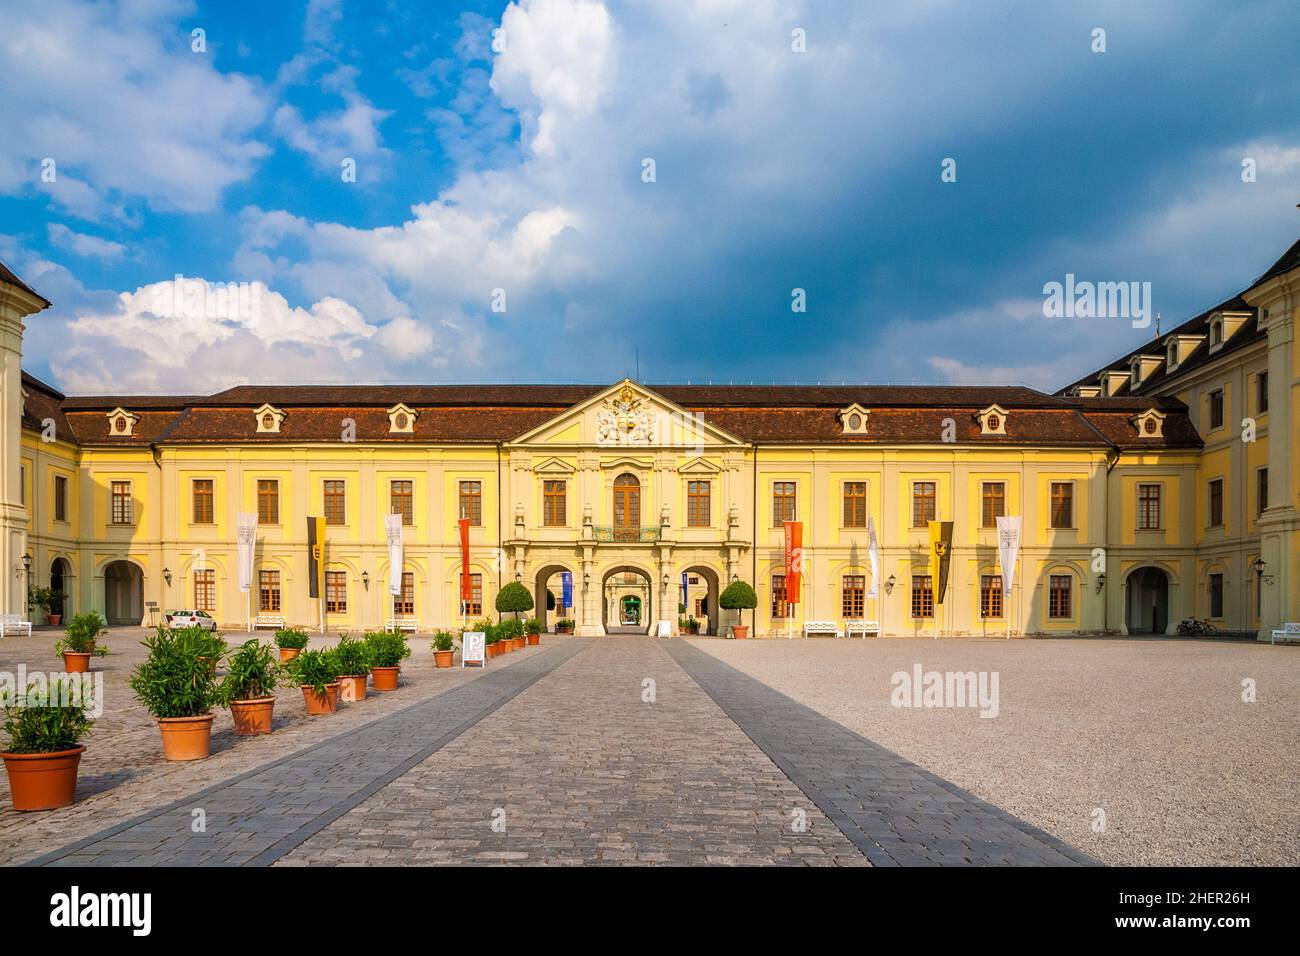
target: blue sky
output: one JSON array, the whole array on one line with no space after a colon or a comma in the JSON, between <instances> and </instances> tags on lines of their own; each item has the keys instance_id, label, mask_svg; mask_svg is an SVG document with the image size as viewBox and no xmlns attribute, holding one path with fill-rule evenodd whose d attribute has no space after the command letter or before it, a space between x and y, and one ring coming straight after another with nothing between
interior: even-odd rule
<instances>
[{"instance_id":1,"label":"blue sky","mask_svg":"<svg viewBox=\"0 0 1300 956\"><path fill-rule=\"evenodd\" d=\"M1300 234L1300 71L1292 67L1300 6L1280 2L920 3L533 0L511 3L220 2L0 3L0 256L56 305L29 321L24 366L70 392L208 391L239 382L611 381L640 367L643 380L1018 382L1054 389L1151 337L1122 319L1044 319L1043 284L1065 278L1149 282L1166 328L1240 290ZM168 307L161 294L175 275L256 290L251 311ZM792 289L806 290L807 312L791 311ZM956 182L941 181L943 159L956 159ZM1257 178L1243 183L1242 160L1250 158ZM1093 52L1095 29L1105 30L1105 52Z\"/></svg>"}]
</instances>

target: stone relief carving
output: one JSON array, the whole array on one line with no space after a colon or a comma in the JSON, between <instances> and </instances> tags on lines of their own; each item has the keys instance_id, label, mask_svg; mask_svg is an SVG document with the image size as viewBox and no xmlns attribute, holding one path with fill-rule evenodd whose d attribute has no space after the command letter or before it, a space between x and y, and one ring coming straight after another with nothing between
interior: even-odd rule
<instances>
[{"instance_id":1,"label":"stone relief carving","mask_svg":"<svg viewBox=\"0 0 1300 956\"><path fill-rule=\"evenodd\" d=\"M650 411L642 406L641 401L630 386L624 386L617 395L606 400L596 414L597 426L597 442L602 445L648 445L653 443L653 421Z\"/></svg>"}]
</instances>

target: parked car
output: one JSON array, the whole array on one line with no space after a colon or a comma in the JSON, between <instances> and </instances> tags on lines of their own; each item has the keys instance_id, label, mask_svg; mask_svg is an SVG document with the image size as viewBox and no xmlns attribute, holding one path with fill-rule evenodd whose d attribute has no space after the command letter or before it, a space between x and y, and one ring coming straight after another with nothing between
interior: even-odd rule
<instances>
[{"instance_id":1,"label":"parked car","mask_svg":"<svg viewBox=\"0 0 1300 956\"><path fill-rule=\"evenodd\" d=\"M170 628L179 628L196 626L215 631L217 627L216 621L204 610L174 610L165 614L165 625Z\"/></svg>"}]
</instances>

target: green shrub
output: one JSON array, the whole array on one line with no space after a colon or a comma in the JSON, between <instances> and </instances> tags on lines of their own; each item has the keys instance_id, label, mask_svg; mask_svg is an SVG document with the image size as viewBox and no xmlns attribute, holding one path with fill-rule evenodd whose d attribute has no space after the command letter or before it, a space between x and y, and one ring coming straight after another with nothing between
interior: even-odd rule
<instances>
[{"instance_id":1,"label":"green shrub","mask_svg":"<svg viewBox=\"0 0 1300 956\"><path fill-rule=\"evenodd\" d=\"M731 610L754 609L757 605L757 597L752 587L744 581L737 579L727 586L719 598L718 602L721 608ZM738 614L738 620L742 619Z\"/></svg>"},{"instance_id":2,"label":"green shrub","mask_svg":"<svg viewBox=\"0 0 1300 956\"><path fill-rule=\"evenodd\" d=\"M570 618L562 618L557 621L557 628L572 628L575 624L574 620Z\"/></svg>"},{"instance_id":3,"label":"green shrub","mask_svg":"<svg viewBox=\"0 0 1300 956\"><path fill-rule=\"evenodd\" d=\"M548 588L546 591L546 610L551 611L555 609L556 605L556 598L553 592Z\"/></svg>"},{"instance_id":4,"label":"green shrub","mask_svg":"<svg viewBox=\"0 0 1300 956\"><path fill-rule=\"evenodd\" d=\"M61 613L64 596L59 590L40 586L33 586L29 589L28 598L29 609L39 607L47 613Z\"/></svg>"},{"instance_id":5,"label":"green shrub","mask_svg":"<svg viewBox=\"0 0 1300 956\"><path fill-rule=\"evenodd\" d=\"M540 635L542 631L542 623L537 617L531 617L525 623L525 633L529 635Z\"/></svg>"},{"instance_id":6,"label":"green shrub","mask_svg":"<svg viewBox=\"0 0 1300 956\"><path fill-rule=\"evenodd\" d=\"M371 654L368 642L358 641L342 633L339 641L332 650L341 676L363 676L369 672L371 665Z\"/></svg>"},{"instance_id":7,"label":"green shrub","mask_svg":"<svg viewBox=\"0 0 1300 956\"><path fill-rule=\"evenodd\" d=\"M84 653L91 652L98 656L105 656L108 650L97 645L97 640L107 634L107 626L99 611L81 612L70 619L66 627L66 636L58 641L53 649L57 655L65 652Z\"/></svg>"},{"instance_id":8,"label":"green shrub","mask_svg":"<svg viewBox=\"0 0 1300 956\"><path fill-rule=\"evenodd\" d=\"M0 693L0 705L4 711L3 730L10 740L4 752L16 754L51 753L73 749L90 734L93 720L86 711L94 702L88 696L94 686L90 681L55 680L41 688L30 687L22 695L7 689Z\"/></svg>"},{"instance_id":9,"label":"green shrub","mask_svg":"<svg viewBox=\"0 0 1300 956\"><path fill-rule=\"evenodd\" d=\"M501 589L496 596L495 605L497 611L501 613L517 613L531 611L534 607L534 599L525 586L519 582L510 582Z\"/></svg>"},{"instance_id":10,"label":"green shrub","mask_svg":"<svg viewBox=\"0 0 1300 956\"><path fill-rule=\"evenodd\" d=\"M304 650L298 657L289 662L287 669L293 680L301 686L310 686L317 695L325 694L327 685L337 680L340 674L336 657L332 650Z\"/></svg>"},{"instance_id":11,"label":"green shrub","mask_svg":"<svg viewBox=\"0 0 1300 956\"><path fill-rule=\"evenodd\" d=\"M502 621L499 625L496 626L496 631L500 639L510 639L522 637L524 633L524 623L517 618L511 618Z\"/></svg>"},{"instance_id":12,"label":"green shrub","mask_svg":"<svg viewBox=\"0 0 1300 956\"><path fill-rule=\"evenodd\" d=\"M277 686L286 682L286 674L270 647L255 638L244 643L232 652L227 660L227 673L217 687L217 699L222 706L229 707L232 701L257 699L273 696Z\"/></svg>"},{"instance_id":13,"label":"green shrub","mask_svg":"<svg viewBox=\"0 0 1300 956\"><path fill-rule=\"evenodd\" d=\"M407 645L405 634L399 631L382 631L367 634L365 643L368 647L371 667L391 667L400 666L401 661L410 656L410 649Z\"/></svg>"},{"instance_id":14,"label":"green shrub","mask_svg":"<svg viewBox=\"0 0 1300 956\"><path fill-rule=\"evenodd\" d=\"M133 671L130 684L136 696L156 719L206 715L217 700L216 668L227 647L219 635L198 626L172 630L160 625L154 636L141 642L149 651L147 658Z\"/></svg>"},{"instance_id":15,"label":"green shrub","mask_svg":"<svg viewBox=\"0 0 1300 956\"><path fill-rule=\"evenodd\" d=\"M309 636L305 631L294 629L280 629L275 632L275 639L278 647L289 649L304 649L309 642Z\"/></svg>"},{"instance_id":16,"label":"green shrub","mask_svg":"<svg viewBox=\"0 0 1300 956\"><path fill-rule=\"evenodd\" d=\"M449 651L453 649L455 642L454 636L449 631L439 631L434 635L433 642L433 646L436 651Z\"/></svg>"}]
</instances>

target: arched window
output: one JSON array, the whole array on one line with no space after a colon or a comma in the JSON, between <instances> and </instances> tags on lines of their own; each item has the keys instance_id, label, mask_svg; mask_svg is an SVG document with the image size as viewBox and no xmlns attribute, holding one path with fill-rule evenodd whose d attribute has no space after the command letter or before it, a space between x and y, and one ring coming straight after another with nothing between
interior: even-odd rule
<instances>
[{"instance_id":1,"label":"arched window","mask_svg":"<svg viewBox=\"0 0 1300 956\"><path fill-rule=\"evenodd\" d=\"M640 487L639 480L633 474L623 473L615 479L613 487L613 505L614 535L616 540L638 540L640 532Z\"/></svg>"}]
</instances>

